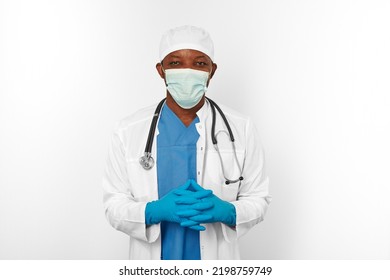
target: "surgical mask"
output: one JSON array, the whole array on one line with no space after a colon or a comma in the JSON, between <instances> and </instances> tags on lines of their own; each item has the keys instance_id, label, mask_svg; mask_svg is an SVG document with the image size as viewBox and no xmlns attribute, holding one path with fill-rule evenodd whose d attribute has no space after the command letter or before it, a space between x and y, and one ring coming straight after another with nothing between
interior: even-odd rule
<instances>
[{"instance_id":1,"label":"surgical mask","mask_svg":"<svg viewBox=\"0 0 390 280\"><path fill-rule=\"evenodd\" d=\"M198 104L203 96L207 90L207 82L209 78L209 73L204 71L196 70L188 68L183 69L170 69L164 70L167 89L177 104L184 109L188 109L192 108Z\"/></svg>"}]
</instances>

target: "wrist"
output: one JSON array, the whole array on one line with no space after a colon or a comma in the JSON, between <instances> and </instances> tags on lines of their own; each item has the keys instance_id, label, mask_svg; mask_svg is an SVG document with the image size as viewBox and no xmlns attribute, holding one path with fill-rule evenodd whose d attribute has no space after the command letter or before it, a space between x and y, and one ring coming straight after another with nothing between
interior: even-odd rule
<instances>
[{"instance_id":1,"label":"wrist","mask_svg":"<svg viewBox=\"0 0 390 280\"><path fill-rule=\"evenodd\" d=\"M229 226L231 227L235 227L236 225L236 211L235 207L232 203L228 202L226 202L226 209L227 209L226 213L227 213L224 223Z\"/></svg>"},{"instance_id":2,"label":"wrist","mask_svg":"<svg viewBox=\"0 0 390 280\"><path fill-rule=\"evenodd\" d=\"M161 220L158 214L159 213L158 208L158 201L151 201L146 204L145 211L145 224L148 225L157 224L161 222Z\"/></svg>"}]
</instances>

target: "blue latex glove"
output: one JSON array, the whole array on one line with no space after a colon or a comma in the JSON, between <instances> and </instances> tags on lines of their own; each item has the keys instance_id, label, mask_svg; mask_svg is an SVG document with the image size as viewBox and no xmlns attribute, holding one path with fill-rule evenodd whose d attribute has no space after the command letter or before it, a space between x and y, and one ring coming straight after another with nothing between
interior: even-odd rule
<instances>
[{"instance_id":1,"label":"blue latex glove","mask_svg":"<svg viewBox=\"0 0 390 280\"><path fill-rule=\"evenodd\" d=\"M172 190L167 194L163 197L158 200L147 203L145 210L145 222L147 225L156 224L160 223L162 221L166 221L180 223L186 221L188 219L177 216L176 212L191 210L194 215L202 214L201 213L202 210L212 207L212 205L208 202L202 202L201 199L206 197L210 195L211 191L205 190L196 193L196 195L192 192L187 190L191 184L191 180L188 180L185 184L177 188ZM192 223L189 227L195 230L205 230L205 227L199 225L199 223L196 224ZM175 200L178 200L192 202L191 204L177 204Z\"/></svg>"},{"instance_id":2,"label":"blue latex glove","mask_svg":"<svg viewBox=\"0 0 390 280\"><path fill-rule=\"evenodd\" d=\"M181 222L181 226L188 226L190 227L199 223L208 223L221 222L226 224L230 226L236 226L236 211L234 205L226 201L222 200L214 194L212 194L200 200L205 203L209 203L213 204L213 207L201 210L200 213L195 213L196 210L191 208L181 211L176 212L177 216L182 218L186 218L189 220ZM195 181L191 180L191 187L197 192L206 190L199 186Z\"/></svg>"}]
</instances>

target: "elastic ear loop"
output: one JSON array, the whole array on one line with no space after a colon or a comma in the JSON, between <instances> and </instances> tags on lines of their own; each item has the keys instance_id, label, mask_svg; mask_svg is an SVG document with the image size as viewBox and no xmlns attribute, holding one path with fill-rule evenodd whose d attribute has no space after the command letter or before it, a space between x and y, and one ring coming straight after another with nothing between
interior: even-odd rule
<instances>
[{"instance_id":1,"label":"elastic ear loop","mask_svg":"<svg viewBox=\"0 0 390 280\"><path fill-rule=\"evenodd\" d=\"M166 80L166 72L163 66L163 60L160 61L162 62L160 62L162 70L164 74L164 80L166 87L168 86Z\"/></svg>"}]
</instances>

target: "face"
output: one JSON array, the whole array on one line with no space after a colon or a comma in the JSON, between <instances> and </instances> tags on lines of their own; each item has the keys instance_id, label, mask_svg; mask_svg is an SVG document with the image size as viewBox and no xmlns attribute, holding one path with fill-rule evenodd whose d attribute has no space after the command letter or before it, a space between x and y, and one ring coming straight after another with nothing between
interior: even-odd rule
<instances>
[{"instance_id":1,"label":"face","mask_svg":"<svg viewBox=\"0 0 390 280\"><path fill-rule=\"evenodd\" d=\"M171 53L166 56L161 63L157 63L156 67L158 72L161 77L165 80L165 76L164 72L162 68L166 69L164 70L171 69L189 68L193 69L203 71L210 73L210 77L207 83L208 86L209 82L217 68L217 65L211 61L211 60L208 56L201 52L196 50L186 49L178 50Z\"/></svg>"}]
</instances>

